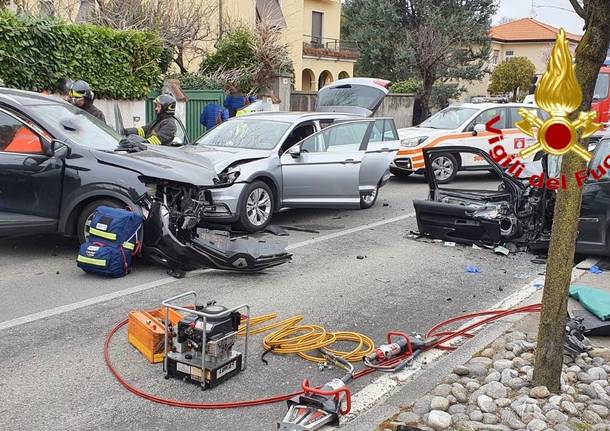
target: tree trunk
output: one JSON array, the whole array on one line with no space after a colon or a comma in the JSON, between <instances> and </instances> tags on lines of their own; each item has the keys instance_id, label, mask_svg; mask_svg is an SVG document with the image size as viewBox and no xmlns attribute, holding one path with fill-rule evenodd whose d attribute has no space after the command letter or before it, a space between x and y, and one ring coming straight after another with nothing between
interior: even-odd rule
<instances>
[{"instance_id":1,"label":"tree trunk","mask_svg":"<svg viewBox=\"0 0 610 431\"><path fill-rule=\"evenodd\" d=\"M422 73L422 93L420 99L421 104L422 120L428 118L430 113L430 101L434 83L435 77L429 71L425 70Z\"/></svg>"},{"instance_id":2,"label":"tree trunk","mask_svg":"<svg viewBox=\"0 0 610 431\"><path fill-rule=\"evenodd\" d=\"M181 48L177 48L177 51L176 56L174 59L175 64L177 65L180 70L181 75L182 74L186 74L188 71L184 64L184 50Z\"/></svg>"},{"instance_id":3,"label":"tree trunk","mask_svg":"<svg viewBox=\"0 0 610 431\"><path fill-rule=\"evenodd\" d=\"M573 152L569 152L563 158L561 173L568 178L568 189L557 193L543 297L533 378L537 385L544 385L552 392L558 393L560 389L560 381L563 359L563 347L565 335L565 323L567 316L567 302L575 249L582 193L574 178L573 174L586 168L584 160ZM590 14L587 18L587 29L576 50L576 74L583 93L582 111L590 110L595 85L600 68L606 56L610 40L610 3L606 0L590 0Z\"/></svg>"},{"instance_id":4,"label":"tree trunk","mask_svg":"<svg viewBox=\"0 0 610 431\"><path fill-rule=\"evenodd\" d=\"M79 8L76 19L76 22L87 22L95 10L96 0L80 0L79 3L80 3Z\"/></svg>"}]
</instances>

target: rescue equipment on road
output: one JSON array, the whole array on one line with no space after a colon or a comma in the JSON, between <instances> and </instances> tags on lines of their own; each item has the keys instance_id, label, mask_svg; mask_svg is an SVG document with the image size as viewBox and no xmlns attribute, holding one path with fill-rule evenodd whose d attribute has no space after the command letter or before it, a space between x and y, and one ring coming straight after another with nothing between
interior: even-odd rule
<instances>
[{"instance_id":1,"label":"rescue equipment on road","mask_svg":"<svg viewBox=\"0 0 610 431\"><path fill-rule=\"evenodd\" d=\"M125 276L130 272L133 256L139 253L140 249L139 237L143 221L143 217L131 211L103 206L98 206L91 217L88 228L89 238L81 245L77 259L77 265L86 272L116 278Z\"/></svg>"},{"instance_id":2,"label":"rescue equipment on road","mask_svg":"<svg viewBox=\"0 0 610 431\"><path fill-rule=\"evenodd\" d=\"M303 317L297 316L267 325L261 325L276 317L276 313L250 318L249 306L243 305L229 309L210 303L204 307L195 305L195 309L176 306L170 303L196 293L188 292L163 302L165 317L161 310L162 321L171 322L171 328L166 333L164 344L171 347L166 358L165 375L198 381L199 376L203 376L202 387L211 387L216 376L216 385L223 380L217 371L237 374L241 368L230 359L238 356L244 360L241 369L245 369L247 353L247 340L244 345L244 354L234 352L235 337L262 333L272 329L277 329L265 337L265 349L273 353L285 354L292 353L321 364L331 363L348 372L342 379L333 379L321 387L312 387L306 379L302 384L300 391L256 399L218 402L197 402L168 399L144 391L127 382L115 368L111 360L109 351L113 336L128 323L128 318L114 326L106 337L104 345L104 359L111 372L120 384L136 395L154 402L176 407L196 409L222 409L248 407L287 401L290 407L278 425L282 431L312 431L321 429L325 424L338 425L341 416L349 413L351 406L351 393L346 385L352 380L356 380L377 371L396 371L411 363L415 356L430 349L455 350L459 339L474 337L473 331L484 325L510 315L537 312L541 310L541 304L533 304L506 310L492 310L466 314L449 319L434 326L423 336L394 332L387 333L387 344L376 348L364 341L371 339L356 333L328 332L318 325L299 325ZM579 328L571 323L565 328L571 340L565 348L570 353L575 354L587 342ZM350 352L335 353L329 346L328 340L342 338L348 334L358 346ZM189 373L169 371L168 362L190 367ZM208 355L203 356L201 347L207 343L217 341L217 347L207 346L206 353L221 354L208 362ZM356 372L352 363L364 360L366 367ZM446 328L466 321L459 329L453 330ZM174 350L174 340L182 346ZM246 310L245 316L237 312L242 308ZM321 356L310 355L316 349ZM203 372L193 371L193 365ZM311 347L324 343L325 347ZM176 312L176 316L171 315L172 310ZM235 326L241 320L241 326Z\"/></svg>"},{"instance_id":3,"label":"rescue equipment on road","mask_svg":"<svg viewBox=\"0 0 610 431\"><path fill-rule=\"evenodd\" d=\"M166 322L164 334L164 348L165 354L164 369L166 378L172 377L199 383L202 389L212 388L246 369L246 363L249 333L249 325L246 321L245 330L244 354L234 349L241 318L240 309L249 314L249 306L245 304L230 308L218 305L214 302L208 302L205 306L197 305L197 295L193 290L170 298L162 302ZM187 308L173 304L174 301L190 296L194 296L195 304L193 308ZM177 323L172 323L170 315L171 310L184 315Z\"/></svg>"},{"instance_id":4,"label":"rescue equipment on road","mask_svg":"<svg viewBox=\"0 0 610 431\"><path fill-rule=\"evenodd\" d=\"M320 349L322 355L339 367L346 369L347 373L340 379L336 377L319 388L311 387L308 380L304 380L302 384L303 394L288 401L289 408L283 419L278 425L279 431L307 431L316 430L326 425L339 426L340 416L348 414L351 409L351 393L346 385L353 380L354 367L351 363L335 355L324 349Z\"/></svg>"}]
</instances>

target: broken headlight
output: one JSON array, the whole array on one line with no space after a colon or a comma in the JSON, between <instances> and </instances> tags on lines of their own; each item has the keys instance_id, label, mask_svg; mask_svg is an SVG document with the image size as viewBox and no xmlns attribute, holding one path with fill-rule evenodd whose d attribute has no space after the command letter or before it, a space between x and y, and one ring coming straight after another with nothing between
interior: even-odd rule
<instances>
[{"instance_id":1,"label":"broken headlight","mask_svg":"<svg viewBox=\"0 0 610 431\"><path fill-rule=\"evenodd\" d=\"M240 174L240 167L233 167L229 168L218 175L218 179L214 179L215 185L232 185L236 181Z\"/></svg>"},{"instance_id":2,"label":"broken headlight","mask_svg":"<svg viewBox=\"0 0 610 431\"><path fill-rule=\"evenodd\" d=\"M418 137L402 139L400 145L406 147L415 147L422 143L428 139L428 136L421 136L419 137Z\"/></svg>"},{"instance_id":3,"label":"broken headlight","mask_svg":"<svg viewBox=\"0 0 610 431\"><path fill-rule=\"evenodd\" d=\"M151 183L147 184L145 184L146 193L149 197L154 198L156 197L157 191L157 184Z\"/></svg>"}]
</instances>

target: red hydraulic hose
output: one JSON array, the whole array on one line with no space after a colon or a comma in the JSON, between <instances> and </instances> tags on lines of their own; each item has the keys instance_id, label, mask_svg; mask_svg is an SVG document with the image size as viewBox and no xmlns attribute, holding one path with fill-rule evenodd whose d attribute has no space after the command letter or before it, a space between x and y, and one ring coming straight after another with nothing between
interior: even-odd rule
<instances>
[{"instance_id":1,"label":"red hydraulic hose","mask_svg":"<svg viewBox=\"0 0 610 431\"><path fill-rule=\"evenodd\" d=\"M228 402L206 403L199 403L174 400L156 396L137 388L126 381L113 365L109 352L111 341L116 332L128 323L128 318L116 324L110 331L105 338L103 351L106 364L117 381L129 391L138 396L153 402L175 407L195 409L225 409L256 406L286 401L305 392L297 391L292 393L251 400L244 400ZM457 337L472 338L470 331L480 326L510 315L522 313L539 312L542 304L533 304L513 309L484 311L462 315L444 321L432 327L427 334L427 338L439 338L435 342L425 348L426 351L435 348L446 350L456 350L454 346L447 346L443 344ZM458 330L452 331L439 331L442 327L461 321L486 316L488 317ZM355 381L376 371L372 368L365 368L353 374ZM408 354L382 362L381 366L390 367L405 359Z\"/></svg>"},{"instance_id":2,"label":"red hydraulic hose","mask_svg":"<svg viewBox=\"0 0 610 431\"><path fill-rule=\"evenodd\" d=\"M111 372L120 384L129 391L138 396L156 403L177 407L195 409L224 409L255 406L280 402L285 401L303 393L303 391L299 391L287 394L258 399L228 402L208 403L204 403L188 402L162 398L141 390L128 383L114 367L110 358L109 349L112 338L116 332L128 323L128 318L115 325L107 335L104 344L104 358L107 365Z\"/></svg>"}]
</instances>

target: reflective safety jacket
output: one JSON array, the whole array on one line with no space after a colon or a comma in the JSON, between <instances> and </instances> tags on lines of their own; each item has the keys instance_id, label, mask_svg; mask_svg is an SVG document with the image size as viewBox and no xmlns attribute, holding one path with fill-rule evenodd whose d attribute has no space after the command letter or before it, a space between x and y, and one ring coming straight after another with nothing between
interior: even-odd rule
<instances>
[{"instance_id":1,"label":"reflective safety jacket","mask_svg":"<svg viewBox=\"0 0 610 431\"><path fill-rule=\"evenodd\" d=\"M146 139L150 144L159 145L171 146L177 131L176 120L172 114L163 113L165 114L158 115L156 119L150 123L147 124L142 127L125 129L125 133L128 135L132 134L136 134Z\"/></svg>"}]
</instances>

